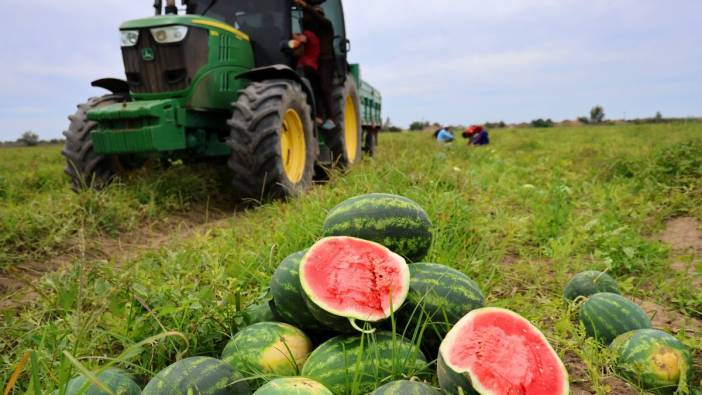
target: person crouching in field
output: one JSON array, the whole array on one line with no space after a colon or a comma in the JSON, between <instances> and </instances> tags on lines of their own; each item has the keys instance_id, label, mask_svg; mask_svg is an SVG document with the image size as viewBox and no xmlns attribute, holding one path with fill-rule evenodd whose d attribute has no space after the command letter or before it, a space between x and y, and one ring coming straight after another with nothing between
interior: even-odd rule
<instances>
[{"instance_id":1,"label":"person crouching in field","mask_svg":"<svg viewBox=\"0 0 702 395\"><path fill-rule=\"evenodd\" d=\"M442 127L434 133L434 138L435 136L436 140L442 143L446 143L453 142L454 140L454 136L452 132L447 128L446 127Z\"/></svg>"},{"instance_id":2,"label":"person crouching in field","mask_svg":"<svg viewBox=\"0 0 702 395\"><path fill-rule=\"evenodd\" d=\"M466 129L467 130L461 135L465 138L469 139L469 145L479 145L477 146L485 145L489 145L490 141L488 131L482 126L478 125L474 125Z\"/></svg>"}]
</instances>

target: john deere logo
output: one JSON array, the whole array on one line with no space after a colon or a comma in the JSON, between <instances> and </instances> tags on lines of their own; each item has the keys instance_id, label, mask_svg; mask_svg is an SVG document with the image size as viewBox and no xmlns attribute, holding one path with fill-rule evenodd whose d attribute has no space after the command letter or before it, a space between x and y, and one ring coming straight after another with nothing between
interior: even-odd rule
<instances>
[{"instance_id":1,"label":"john deere logo","mask_svg":"<svg viewBox=\"0 0 702 395\"><path fill-rule=\"evenodd\" d=\"M149 48L146 48L142 50L142 56L143 60L148 61L152 61L155 59L155 55L153 49Z\"/></svg>"}]
</instances>

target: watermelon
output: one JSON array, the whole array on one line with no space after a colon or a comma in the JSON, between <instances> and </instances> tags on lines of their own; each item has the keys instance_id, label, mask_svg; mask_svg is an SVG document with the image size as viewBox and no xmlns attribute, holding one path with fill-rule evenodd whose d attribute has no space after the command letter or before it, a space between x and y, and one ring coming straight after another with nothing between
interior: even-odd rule
<instances>
[{"instance_id":1,"label":"watermelon","mask_svg":"<svg viewBox=\"0 0 702 395\"><path fill-rule=\"evenodd\" d=\"M225 362L209 357L191 357L172 364L154 376L143 390L142 395L189 395L196 394L219 395L251 395L251 390L241 374Z\"/></svg>"},{"instance_id":2,"label":"watermelon","mask_svg":"<svg viewBox=\"0 0 702 395\"><path fill-rule=\"evenodd\" d=\"M317 321L307 307L300 282L299 271L300 264L307 250L304 250L293 254L285 258L273 274L270 284L270 289L275 306L275 310L281 321L288 323L308 332L321 332L324 328Z\"/></svg>"},{"instance_id":3,"label":"watermelon","mask_svg":"<svg viewBox=\"0 0 702 395\"><path fill-rule=\"evenodd\" d=\"M408 293L410 278L409 268L404 259L381 245L370 241L349 237L327 237L314 244L304 257L300 265L300 282L313 316L330 328L344 332L352 327L362 331L356 323L357 320L374 323L386 319L401 307Z\"/></svg>"},{"instance_id":4,"label":"watermelon","mask_svg":"<svg viewBox=\"0 0 702 395\"><path fill-rule=\"evenodd\" d=\"M418 262L425 258L432 243L431 223L425 211L415 202L407 198L395 195L374 193L355 197L347 200L333 208L328 214L324 223L324 236L351 236L376 242L403 256L411 262Z\"/></svg>"},{"instance_id":5,"label":"watermelon","mask_svg":"<svg viewBox=\"0 0 702 395\"><path fill-rule=\"evenodd\" d=\"M604 272L594 271L587 271L576 274L567 284L564 291L564 296L567 301L573 301L578 297L588 297L596 293L607 292L619 294L619 291L617 283L613 278Z\"/></svg>"},{"instance_id":6,"label":"watermelon","mask_svg":"<svg viewBox=\"0 0 702 395\"><path fill-rule=\"evenodd\" d=\"M615 339L610 346L616 356L616 370L623 378L648 391L665 394L673 394L677 388L684 388L692 382L693 363L690 352L684 345L673 336L663 331L652 329L639 329L622 334Z\"/></svg>"},{"instance_id":7,"label":"watermelon","mask_svg":"<svg viewBox=\"0 0 702 395\"><path fill-rule=\"evenodd\" d=\"M450 331L441 344L438 361L438 377L441 388L450 394L471 393L498 395L506 394L545 395L569 394L568 374L563 364L542 333L527 320L516 313L506 309L489 307L473 310L462 318Z\"/></svg>"},{"instance_id":8,"label":"watermelon","mask_svg":"<svg viewBox=\"0 0 702 395\"><path fill-rule=\"evenodd\" d=\"M477 308L483 307L484 298L477 284L467 276L458 270L443 265L428 263L415 263L410 266L410 287L405 304L399 314L400 329L407 333L418 330L424 329L422 336L423 350L431 355L436 355L441 341L455 323L469 312Z\"/></svg>"},{"instance_id":9,"label":"watermelon","mask_svg":"<svg viewBox=\"0 0 702 395\"><path fill-rule=\"evenodd\" d=\"M113 395L137 395L141 394L141 389L133 380L130 376L121 370L117 369L108 369L95 376L99 382L112 392ZM102 390L85 376L79 376L69 381L64 394L67 395L110 395L110 393ZM55 395L61 392L56 390Z\"/></svg>"},{"instance_id":10,"label":"watermelon","mask_svg":"<svg viewBox=\"0 0 702 395\"><path fill-rule=\"evenodd\" d=\"M300 377L289 377L287 378L281 378L273 380L260 388L253 395L333 395L332 392L321 384L313 380Z\"/></svg>"},{"instance_id":11,"label":"watermelon","mask_svg":"<svg viewBox=\"0 0 702 395\"><path fill-rule=\"evenodd\" d=\"M369 335L344 335L335 337L320 345L309 357L302 370L302 375L322 383L336 395L364 394L372 391L382 382L399 376L410 377L419 375L425 377L427 364L425 357L416 345L399 335L384 331Z\"/></svg>"},{"instance_id":12,"label":"watermelon","mask_svg":"<svg viewBox=\"0 0 702 395\"><path fill-rule=\"evenodd\" d=\"M579 320L583 325L589 337L593 337L603 344L608 345L618 336L627 332L638 329L646 329L651 327L650 320L644 311L636 304L617 294L611 293L596 293L589 298L580 308L579 315Z\"/></svg>"},{"instance_id":13,"label":"watermelon","mask_svg":"<svg viewBox=\"0 0 702 395\"><path fill-rule=\"evenodd\" d=\"M289 376L297 374L312 350L312 344L310 340L301 330L288 324L273 322L264 322L255 324L244 328L229 341L222 354L222 360L228 363L237 370L247 375L264 375Z\"/></svg>"},{"instance_id":14,"label":"watermelon","mask_svg":"<svg viewBox=\"0 0 702 395\"><path fill-rule=\"evenodd\" d=\"M276 321L278 315L276 310L275 312L271 301L264 301L248 306L242 313L245 325L247 326L263 322L269 322Z\"/></svg>"},{"instance_id":15,"label":"watermelon","mask_svg":"<svg viewBox=\"0 0 702 395\"><path fill-rule=\"evenodd\" d=\"M371 393L370 395L441 395L441 392L435 388L427 384L415 381L403 380L400 380L391 382L380 387Z\"/></svg>"}]
</instances>

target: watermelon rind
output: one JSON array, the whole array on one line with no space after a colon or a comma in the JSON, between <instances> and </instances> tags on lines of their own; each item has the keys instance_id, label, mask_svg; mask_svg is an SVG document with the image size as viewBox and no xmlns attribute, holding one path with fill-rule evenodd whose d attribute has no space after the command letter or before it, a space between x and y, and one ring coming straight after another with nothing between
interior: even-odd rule
<instances>
[{"instance_id":1,"label":"watermelon rind","mask_svg":"<svg viewBox=\"0 0 702 395\"><path fill-rule=\"evenodd\" d=\"M672 394L679 388L685 388L692 382L693 362L689 349L673 336L663 331L652 329L639 329L622 334L615 339L610 346L615 355L615 367L619 375L628 381L648 391L663 394Z\"/></svg>"},{"instance_id":2,"label":"watermelon rind","mask_svg":"<svg viewBox=\"0 0 702 395\"><path fill-rule=\"evenodd\" d=\"M401 330L406 333L423 329L422 340L423 349L431 355L436 355L439 346L444 337L453 326L457 322L470 311L484 306L484 297L477 283L462 272L444 265L429 263L415 263L410 266L410 287L404 306L398 313Z\"/></svg>"},{"instance_id":3,"label":"watermelon rind","mask_svg":"<svg viewBox=\"0 0 702 395\"><path fill-rule=\"evenodd\" d=\"M312 314L307 307L299 276L299 271L300 263L308 250L304 250L292 254L285 258L273 274L270 284L270 290L275 306L275 310L281 321L292 325L309 332L322 332L324 328Z\"/></svg>"},{"instance_id":4,"label":"watermelon rind","mask_svg":"<svg viewBox=\"0 0 702 395\"><path fill-rule=\"evenodd\" d=\"M369 316L361 312L347 311L340 311L324 301L314 297L309 281L301 274L300 279L305 299L306 305L316 320L328 328L339 332L346 333L352 332L353 329L363 332L359 325L356 321L375 323L386 319L401 308L408 294L410 282L410 271L405 259L384 247L384 246L374 242L350 237L327 237L320 240L311 247L302 259L300 271L308 258L313 254L318 246L322 246L327 242L333 240L355 240L372 245L387 252L398 264L400 272L402 288L399 293L393 295L393 299L397 300L383 315L373 316Z\"/></svg>"},{"instance_id":5,"label":"watermelon rind","mask_svg":"<svg viewBox=\"0 0 702 395\"><path fill-rule=\"evenodd\" d=\"M428 378L427 361L424 355L414 343L394 333L384 331L369 335L337 336L320 345L309 357L302 370L302 376L310 378L323 384L336 395L365 394L372 391L381 384L389 380L406 377L421 377Z\"/></svg>"},{"instance_id":6,"label":"watermelon rind","mask_svg":"<svg viewBox=\"0 0 702 395\"><path fill-rule=\"evenodd\" d=\"M405 197L390 194L375 193L353 197L334 207L328 214L324 223L324 236L349 236L373 241L382 244L412 262L418 262L425 258L432 243L431 222L428 216L419 204Z\"/></svg>"},{"instance_id":7,"label":"watermelon rind","mask_svg":"<svg viewBox=\"0 0 702 395\"><path fill-rule=\"evenodd\" d=\"M189 395L196 394L219 395L250 395L251 391L248 384L240 373L227 363L214 358L206 357L191 357L172 364L154 376L143 390L142 395Z\"/></svg>"},{"instance_id":8,"label":"watermelon rind","mask_svg":"<svg viewBox=\"0 0 702 395\"><path fill-rule=\"evenodd\" d=\"M96 375L97 380L108 389L111 390L113 395L137 395L141 394L141 389L134 381L131 376L119 369L108 369ZM85 376L79 376L69 381L64 395L109 395L111 394L102 390ZM55 394L57 394L61 391L56 391Z\"/></svg>"},{"instance_id":9,"label":"watermelon rind","mask_svg":"<svg viewBox=\"0 0 702 395\"><path fill-rule=\"evenodd\" d=\"M586 271L576 274L566 285L564 292L564 298L568 301L573 301L580 297L588 297L596 293L607 292L620 294L617 282L610 276L606 273L598 271Z\"/></svg>"},{"instance_id":10,"label":"watermelon rind","mask_svg":"<svg viewBox=\"0 0 702 395\"><path fill-rule=\"evenodd\" d=\"M331 391L322 384L310 379L301 377L287 377L273 380L263 386L256 391L253 395L333 395Z\"/></svg>"},{"instance_id":11,"label":"watermelon rind","mask_svg":"<svg viewBox=\"0 0 702 395\"><path fill-rule=\"evenodd\" d=\"M646 329L651 328L651 322L647 315L638 305L618 294L610 293L596 293L580 306L578 317L585 329L587 335L594 338L603 344L608 345L618 336L627 332L638 329Z\"/></svg>"},{"instance_id":12,"label":"watermelon rind","mask_svg":"<svg viewBox=\"0 0 702 395\"><path fill-rule=\"evenodd\" d=\"M312 342L301 330L289 324L276 322L265 322L252 325L241 330L228 342L222 353L221 359L240 372L248 376L264 375L283 376L291 376L297 374L312 350Z\"/></svg>"},{"instance_id":13,"label":"watermelon rind","mask_svg":"<svg viewBox=\"0 0 702 395\"><path fill-rule=\"evenodd\" d=\"M508 309L493 307L484 307L470 312L459 321L446 336L440 346L438 361L438 375L440 383L442 389L450 394L469 393L475 393L483 395L502 395L494 393L484 387L479 378L469 369L465 369L452 365L450 361L445 357L460 339L460 329L471 322L474 318L481 314L504 314L520 321L531 329L543 342L558 363L558 369L562 373L563 381L563 394L569 394L569 386L568 373L563 363L542 332L537 329L533 324L520 315Z\"/></svg>"},{"instance_id":14,"label":"watermelon rind","mask_svg":"<svg viewBox=\"0 0 702 395\"><path fill-rule=\"evenodd\" d=\"M369 395L441 395L441 392L437 389L427 384L421 382L406 380L398 380L386 384L378 388Z\"/></svg>"}]
</instances>

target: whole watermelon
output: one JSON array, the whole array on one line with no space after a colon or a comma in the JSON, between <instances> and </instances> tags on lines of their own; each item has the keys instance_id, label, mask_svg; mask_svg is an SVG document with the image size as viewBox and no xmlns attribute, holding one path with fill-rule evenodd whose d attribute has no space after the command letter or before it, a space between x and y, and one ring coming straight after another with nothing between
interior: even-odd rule
<instances>
[{"instance_id":1,"label":"whole watermelon","mask_svg":"<svg viewBox=\"0 0 702 395\"><path fill-rule=\"evenodd\" d=\"M403 380L398 380L385 384L374 391L369 395L441 395L441 392L435 388L427 384L415 381Z\"/></svg>"},{"instance_id":2,"label":"whole watermelon","mask_svg":"<svg viewBox=\"0 0 702 395\"><path fill-rule=\"evenodd\" d=\"M133 380L130 376L121 370L117 369L108 369L96 376L99 382L104 385L107 389L111 390L114 395L137 395L141 394L141 389ZM109 395L109 393L102 390L83 375L70 380L65 391L65 395ZM61 393L58 390L55 394Z\"/></svg>"},{"instance_id":3,"label":"whole watermelon","mask_svg":"<svg viewBox=\"0 0 702 395\"><path fill-rule=\"evenodd\" d=\"M142 395L188 395L197 394L220 395L250 395L251 391L243 376L228 364L215 358L203 357L193 357L182 360L171 365L154 376L143 390Z\"/></svg>"},{"instance_id":4,"label":"whole watermelon","mask_svg":"<svg viewBox=\"0 0 702 395\"><path fill-rule=\"evenodd\" d=\"M290 377L286 378L281 378L273 380L263 386L256 391L253 395L333 395L331 391L330 391L323 385L313 380L301 377Z\"/></svg>"},{"instance_id":5,"label":"whole watermelon","mask_svg":"<svg viewBox=\"0 0 702 395\"><path fill-rule=\"evenodd\" d=\"M618 284L613 278L604 272L594 271L586 271L577 274L568 282L564 290L564 298L568 301L572 301L579 297L588 297L596 293L607 292L619 294Z\"/></svg>"},{"instance_id":6,"label":"whole watermelon","mask_svg":"<svg viewBox=\"0 0 702 395\"><path fill-rule=\"evenodd\" d=\"M453 326L457 322L470 311L484 306L484 297L476 283L463 273L457 270L443 265L430 263L417 263L410 266L410 288L405 304L399 314L399 329L404 333L413 333L423 329L422 340L423 350L429 355L436 355L440 344L444 337Z\"/></svg>"},{"instance_id":7,"label":"whole watermelon","mask_svg":"<svg viewBox=\"0 0 702 395\"><path fill-rule=\"evenodd\" d=\"M579 320L585 328L586 332L589 337L593 337L603 344L608 345L618 336L627 332L638 329L646 329L651 327L650 321L647 315L639 306L618 294L610 293L596 293L589 298L580 308L579 315Z\"/></svg>"},{"instance_id":8,"label":"whole watermelon","mask_svg":"<svg viewBox=\"0 0 702 395\"><path fill-rule=\"evenodd\" d=\"M275 306L275 311L283 322L287 323L309 332L320 332L325 328L318 323L306 306L299 275L300 262L308 250L298 252L294 253L284 259L274 273L270 283L270 290Z\"/></svg>"},{"instance_id":9,"label":"whole watermelon","mask_svg":"<svg viewBox=\"0 0 702 395\"><path fill-rule=\"evenodd\" d=\"M324 236L349 236L369 240L381 244L412 262L418 262L425 258L432 243L431 223L425 211L415 202L407 198L396 195L375 193L355 197L347 200L333 208L328 214L324 223Z\"/></svg>"},{"instance_id":10,"label":"whole watermelon","mask_svg":"<svg viewBox=\"0 0 702 395\"><path fill-rule=\"evenodd\" d=\"M246 327L236 334L227 344L222 354L222 360L230 364L237 370L249 376L260 375L291 376L297 374L312 350L312 344L309 338L300 330L288 324L273 322L263 322Z\"/></svg>"},{"instance_id":11,"label":"whole watermelon","mask_svg":"<svg viewBox=\"0 0 702 395\"><path fill-rule=\"evenodd\" d=\"M663 331L652 329L639 329L622 334L615 339L610 346L616 356L616 370L623 377L632 383L644 389L655 393L668 394L673 394L679 387L688 386L692 381L693 363L690 352L684 345L673 336Z\"/></svg>"},{"instance_id":12,"label":"whole watermelon","mask_svg":"<svg viewBox=\"0 0 702 395\"><path fill-rule=\"evenodd\" d=\"M322 383L336 395L364 394L373 391L382 381L401 376L426 376L427 361L420 350L410 341L398 335L388 332L379 332L369 336L339 336L331 339L319 346L309 357L302 370L302 375Z\"/></svg>"}]
</instances>

